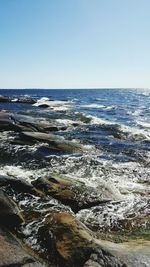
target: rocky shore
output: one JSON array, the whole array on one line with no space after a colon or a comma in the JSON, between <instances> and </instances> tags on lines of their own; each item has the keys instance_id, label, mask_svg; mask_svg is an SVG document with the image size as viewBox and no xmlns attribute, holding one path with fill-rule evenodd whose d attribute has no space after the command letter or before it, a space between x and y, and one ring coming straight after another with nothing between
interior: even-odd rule
<instances>
[{"instance_id":1,"label":"rocky shore","mask_svg":"<svg viewBox=\"0 0 150 267\"><path fill-rule=\"evenodd\" d=\"M0 152L1 172L5 167L5 163L28 168L32 165L35 175L30 179L26 179L16 176L12 173L1 173L0 180L0 267L40 267L44 266L55 267L146 267L150 266L150 251L149 249L150 241L140 239L135 241L134 238L127 242L116 243L115 241L120 234L128 232L132 233L136 230L141 229L141 225L145 225L147 230L150 223L149 210L150 203L148 198L144 198L142 208L138 208L138 203L134 209L126 210L125 219L116 218L115 223L110 221L107 224L107 217L109 213L113 213L113 208L117 212L121 205L125 205L125 201L119 192L113 190L108 184L102 183L97 187L93 187L85 182L78 179L78 177L73 177L66 176L64 172L60 173L38 173L37 165L41 169L49 166L51 159L47 156L43 155L43 149L47 151L49 156L53 151L56 155L81 155L89 153L97 153L97 148L91 147L83 143L65 136L67 126L53 118L37 117L32 116L5 110L0 110L0 138L1 144ZM31 98L16 98L0 96L0 102L23 103L30 105L35 104L47 109L51 101L46 101L45 105ZM104 213L104 220L102 224L96 219ZM94 214L93 219L85 219L89 213ZM78 130L79 124L74 122L73 127ZM111 235L113 236L112 240L108 242L107 237ZM88 121L82 121L83 128L88 122ZM35 150L35 145L39 148ZM136 209L138 211L135 216Z\"/></svg>"}]
</instances>

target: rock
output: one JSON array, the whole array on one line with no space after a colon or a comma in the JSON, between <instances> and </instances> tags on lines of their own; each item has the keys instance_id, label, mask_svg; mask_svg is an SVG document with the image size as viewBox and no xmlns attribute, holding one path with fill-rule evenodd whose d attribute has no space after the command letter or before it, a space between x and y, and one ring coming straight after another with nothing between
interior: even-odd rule
<instances>
[{"instance_id":1,"label":"rock","mask_svg":"<svg viewBox=\"0 0 150 267\"><path fill-rule=\"evenodd\" d=\"M0 190L0 224L8 227L9 228L13 228L19 225L20 225L21 222L23 222L23 217L22 219L21 213L14 201L9 198L5 192L1 189Z\"/></svg>"},{"instance_id":2,"label":"rock","mask_svg":"<svg viewBox=\"0 0 150 267\"><path fill-rule=\"evenodd\" d=\"M84 267L101 267L103 266L94 261L90 260L88 260L84 265Z\"/></svg>"},{"instance_id":3,"label":"rock","mask_svg":"<svg viewBox=\"0 0 150 267\"><path fill-rule=\"evenodd\" d=\"M30 184L24 180L19 179L9 176L4 176L0 175L0 187L3 186L5 186L10 185L15 191L20 192L33 194L37 194L37 193L34 187Z\"/></svg>"},{"instance_id":4,"label":"rock","mask_svg":"<svg viewBox=\"0 0 150 267\"><path fill-rule=\"evenodd\" d=\"M0 230L0 245L1 243L0 250L0 267L23 267L41 267L46 265L44 264L42 264L36 260L36 259L31 256L25 251L14 237L9 233L1 229Z\"/></svg>"},{"instance_id":5,"label":"rock","mask_svg":"<svg viewBox=\"0 0 150 267\"><path fill-rule=\"evenodd\" d=\"M28 97L23 96L25 97L18 97L20 98L16 97L18 98L14 97L4 96L0 96L0 102L4 103L3 102L7 103L8 101L8 103L11 102L19 103L30 104L35 104L37 102L36 99L35 99Z\"/></svg>"},{"instance_id":6,"label":"rock","mask_svg":"<svg viewBox=\"0 0 150 267\"><path fill-rule=\"evenodd\" d=\"M18 125L16 125L15 121L12 115L12 114L7 113L3 112L0 112L0 131L19 131L21 130Z\"/></svg>"},{"instance_id":7,"label":"rock","mask_svg":"<svg viewBox=\"0 0 150 267\"><path fill-rule=\"evenodd\" d=\"M138 240L122 243L115 243L107 241L101 240L96 240L96 243L101 246L102 246L104 250L106 249L116 257L119 257L121 260L127 264L123 266L132 267L149 267L150 265L150 241ZM94 256L94 254L92 258L93 261Z\"/></svg>"},{"instance_id":8,"label":"rock","mask_svg":"<svg viewBox=\"0 0 150 267\"><path fill-rule=\"evenodd\" d=\"M23 140L35 142L40 141L49 143L49 145L52 149L60 151L71 152L76 153L74 152L79 152L81 153L84 149L82 145L74 142L72 141L65 140L64 137L57 135L44 133L42 132L22 132L20 135L20 139Z\"/></svg>"},{"instance_id":9,"label":"rock","mask_svg":"<svg viewBox=\"0 0 150 267\"><path fill-rule=\"evenodd\" d=\"M11 100L11 98L9 97L4 96L0 96L0 102L3 102L1 103L6 102L10 102Z\"/></svg>"},{"instance_id":10,"label":"rock","mask_svg":"<svg viewBox=\"0 0 150 267\"><path fill-rule=\"evenodd\" d=\"M0 131L16 131L14 132L29 131L33 132L40 131L44 132L55 131L64 130L67 128L63 125L57 124L53 121L51 123L43 119L38 118L34 118L30 116L21 115L3 112L0 112Z\"/></svg>"},{"instance_id":11,"label":"rock","mask_svg":"<svg viewBox=\"0 0 150 267\"><path fill-rule=\"evenodd\" d=\"M45 132L52 131L56 131L64 129L67 129L63 127L65 126L57 125L56 125L54 121L50 122L45 120L42 118L34 118L30 116L20 115L17 114L13 115L17 124L21 127L22 131L41 131Z\"/></svg>"},{"instance_id":12,"label":"rock","mask_svg":"<svg viewBox=\"0 0 150 267\"><path fill-rule=\"evenodd\" d=\"M39 233L43 241L44 240L48 250L50 246L50 250L52 253L52 243L53 245L53 254L56 255L58 254L59 262L59 266L68 267L83 267L85 263L91 258L89 257L95 257L97 262L103 267L125 267L117 257L107 251L107 249L104 250L101 246L97 246L97 245L89 229L88 229L72 215L68 213L64 212L54 212L47 216L45 220L44 225Z\"/></svg>"},{"instance_id":13,"label":"rock","mask_svg":"<svg viewBox=\"0 0 150 267\"><path fill-rule=\"evenodd\" d=\"M34 104L38 101L36 99L29 97L21 97L17 98L13 98L12 97L11 102L14 102L26 104Z\"/></svg>"},{"instance_id":14,"label":"rock","mask_svg":"<svg viewBox=\"0 0 150 267\"><path fill-rule=\"evenodd\" d=\"M53 177L50 177L46 178L39 178L31 183L37 188L45 192L47 195L51 195L52 197L57 199L61 201L62 203L71 207L71 208L74 212L78 212L79 210L92 207L102 203L109 202L110 200L107 195L104 194L104 192L99 192L97 191L93 188L85 185L85 183L79 181L74 179L65 178Z\"/></svg>"}]
</instances>

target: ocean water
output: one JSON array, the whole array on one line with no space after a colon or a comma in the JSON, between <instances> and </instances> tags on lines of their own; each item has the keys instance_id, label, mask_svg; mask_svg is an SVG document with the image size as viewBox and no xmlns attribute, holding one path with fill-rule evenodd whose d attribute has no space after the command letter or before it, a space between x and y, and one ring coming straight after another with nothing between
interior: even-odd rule
<instances>
[{"instance_id":1,"label":"ocean water","mask_svg":"<svg viewBox=\"0 0 150 267\"><path fill-rule=\"evenodd\" d=\"M0 173L11 174L17 177L23 178L29 181L33 180L40 176L55 173L69 177L78 179L97 189L104 188L113 195L116 201L103 206L92 208L88 210L81 210L76 216L87 225L94 224L96 229L106 228L110 228L124 220L132 219L136 225L137 221L145 227L148 227L148 217L150 213L149 199L150 189L150 90L138 89L117 89L53 90L37 89L25 90L13 90L0 90L0 95L12 96L16 97L23 96L28 96L39 100L44 97L48 98L52 103L50 108L42 108L31 104L11 103L0 103L0 110L4 110L37 118L42 118L47 121L51 120L66 126L65 130L57 132L56 135L61 135L65 138L81 144L85 147L85 153L82 154L78 153L67 154L50 151L47 144L37 144L30 146L24 146L19 145L13 148L13 152L9 146L9 153L14 156L1 159ZM1 133L1 140L7 140L3 132Z\"/></svg>"}]
</instances>

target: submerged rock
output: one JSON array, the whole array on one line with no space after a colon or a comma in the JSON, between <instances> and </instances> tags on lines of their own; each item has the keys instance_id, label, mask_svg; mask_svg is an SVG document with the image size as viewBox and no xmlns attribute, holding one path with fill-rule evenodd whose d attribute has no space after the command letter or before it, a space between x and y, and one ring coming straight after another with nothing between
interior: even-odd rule
<instances>
[{"instance_id":1,"label":"submerged rock","mask_svg":"<svg viewBox=\"0 0 150 267\"><path fill-rule=\"evenodd\" d=\"M73 211L76 212L82 209L88 208L104 203L109 202L110 200L106 194L102 191L100 192L91 187L85 185L85 183L79 181L74 179L63 178L53 176L55 177L41 178L37 179L37 180L32 182L35 187L43 191L48 195L50 195L59 200L64 204L70 206Z\"/></svg>"},{"instance_id":2,"label":"submerged rock","mask_svg":"<svg viewBox=\"0 0 150 267\"><path fill-rule=\"evenodd\" d=\"M0 190L0 224L8 227L9 228L13 228L19 225L23 222L23 217L22 219L21 213L19 209L13 200L9 198L5 192L1 189Z\"/></svg>"},{"instance_id":3,"label":"submerged rock","mask_svg":"<svg viewBox=\"0 0 150 267\"><path fill-rule=\"evenodd\" d=\"M72 141L65 140L64 137L57 135L44 133L42 132L22 132L20 135L20 139L26 141L24 140L29 141L36 142L38 141L47 142L51 148L59 151L72 152L72 153L76 152L80 152L81 153L84 149L84 147L80 144L76 143Z\"/></svg>"},{"instance_id":4,"label":"submerged rock","mask_svg":"<svg viewBox=\"0 0 150 267\"><path fill-rule=\"evenodd\" d=\"M0 230L0 245L1 243L0 250L0 267L23 267L41 267L46 265L42 263L42 264L37 260L31 256L25 251L14 237L9 233L1 229Z\"/></svg>"}]
</instances>

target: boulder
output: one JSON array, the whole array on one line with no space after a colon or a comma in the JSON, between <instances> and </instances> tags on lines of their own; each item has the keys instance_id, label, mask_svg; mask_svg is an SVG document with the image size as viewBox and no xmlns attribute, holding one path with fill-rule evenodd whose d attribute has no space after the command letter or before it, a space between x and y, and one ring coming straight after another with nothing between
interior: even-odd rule
<instances>
[{"instance_id":1,"label":"boulder","mask_svg":"<svg viewBox=\"0 0 150 267\"><path fill-rule=\"evenodd\" d=\"M72 215L68 213L64 212L56 212L49 214L46 218L44 222L44 226L42 226L39 232L41 239L45 241L45 246L47 246L47 251L52 251L52 243L53 245L53 254L56 255L59 260L58 266L69 267L83 267L84 265L90 258L95 257L98 264L103 267L120 267L127 266L122 264L118 257L116 257L108 251L103 249L102 247L97 245L89 229L87 228Z\"/></svg>"},{"instance_id":2,"label":"boulder","mask_svg":"<svg viewBox=\"0 0 150 267\"><path fill-rule=\"evenodd\" d=\"M33 194L37 194L36 190L35 189L31 183L30 185L27 181L20 179L14 178L16 177L6 176L0 175L0 187L3 186L5 186L10 185L15 191L20 192Z\"/></svg>"},{"instance_id":3,"label":"boulder","mask_svg":"<svg viewBox=\"0 0 150 267\"><path fill-rule=\"evenodd\" d=\"M23 222L23 217L22 219L21 213L19 209L13 200L9 198L5 192L1 189L0 190L0 224L8 227L9 228L13 228L19 225Z\"/></svg>"},{"instance_id":4,"label":"boulder","mask_svg":"<svg viewBox=\"0 0 150 267\"><path fill-rule=\"evenodd\" d=\"M54 198L59 200L64 204L70 206L73 211L77 212L82 209L88 208L104 203L109 202L110 200L105 192L100 192L93 188L80 181L73 179L58 177L54 176L52 177L38 178L37 180L32 182L32 183L36 188L41 190L45 192L47 195L51 195Z\"/></svg>"},{"instance_id":5,"label":"boulder","mask_svg":"<svg viewBox=\"0 0 150 267\"><path fill-rule=\"evenodd\" d=\"M13 235L1 229L0 230L0 245L1 243L0 250L0 267L24 267L43 267L46 265L43 263L41 263L26 252L23 248L14 237Z\"/></svg>"}]
</instances>

